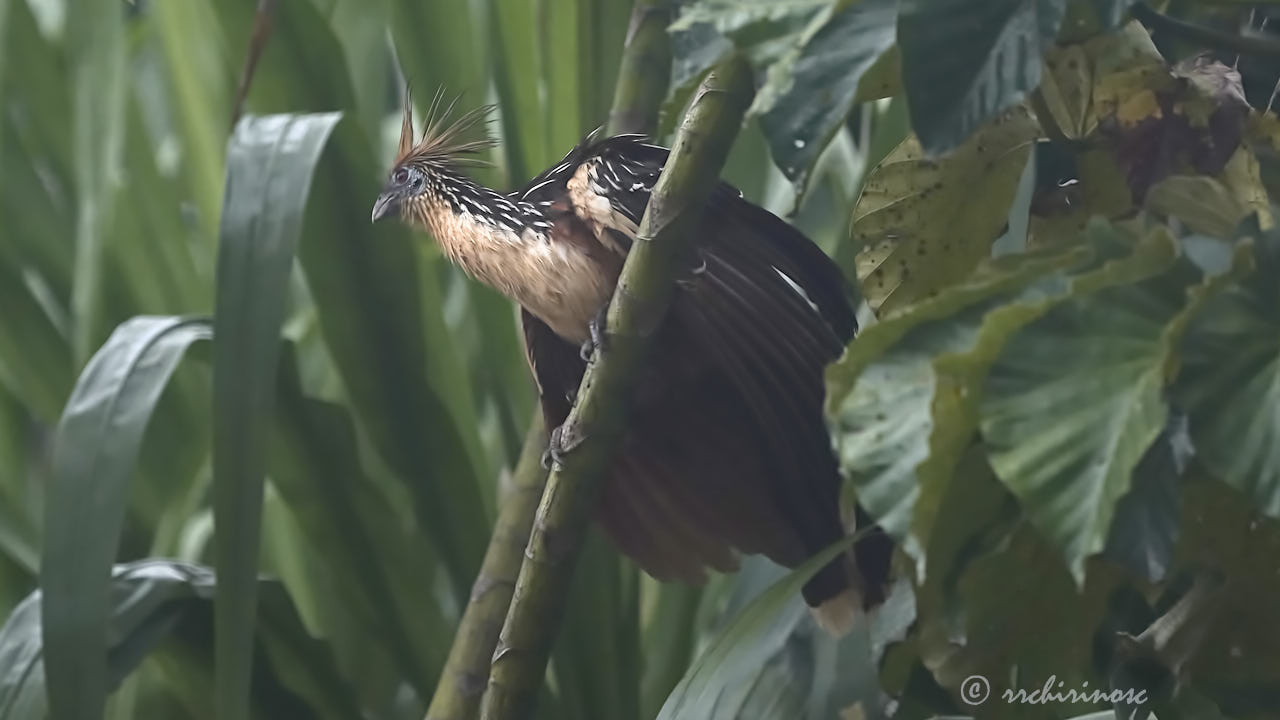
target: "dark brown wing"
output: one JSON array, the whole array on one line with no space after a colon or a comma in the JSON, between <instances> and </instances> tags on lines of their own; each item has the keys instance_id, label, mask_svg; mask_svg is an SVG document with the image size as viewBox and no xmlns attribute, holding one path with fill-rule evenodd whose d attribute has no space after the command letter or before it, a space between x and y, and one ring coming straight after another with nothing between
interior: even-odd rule
<instances>
[{"instance_id":1,"label":"dark brown wing","mask_svg":"<svg viewBox=\"0 0 1280 720\"><path fill-rule=\"evenodd\" d=\"M654 576L698 579L702 566L723 568L727 548L763 553L791 567L843 536L838 510L840 480L823 415L823 372L857 330L848 285L840 271L820 249L784 221L745 200L731 186L720 185L706 208L693 262L678 279L680 289L663 330L613 478L602 501L601 521L620 546ZM668 152L634 135L584 143L520 194L523 200L563 203L567 197L582 220L596 228L601 244L626 252ZM867 605L880 601L893 547L883 535L860 542L854 553L861 578L849 576L843 561L835 561L805 586L805 599L815 607L860 583ZM550 423L562 421L569 405L547 399L541 347L530 346ZM859 508L859 525L868 520Z\"/></svg>"}]
</instances>

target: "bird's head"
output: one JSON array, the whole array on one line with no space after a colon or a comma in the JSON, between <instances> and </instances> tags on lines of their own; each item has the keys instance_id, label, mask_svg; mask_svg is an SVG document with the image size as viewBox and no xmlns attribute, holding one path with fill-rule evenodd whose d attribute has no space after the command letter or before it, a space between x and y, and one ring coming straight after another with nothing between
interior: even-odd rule
<instances>
[{"instance_id":1,"label":"bird's head","mask_svg":"<svg viewBox=\"0 0 1280 720\"><path fill-rule=\"evenodd\" d=\"M481 106L450 120L457 98L445 105L443 91L437 91L427 112L422 138L415 141L411 95L406 87L398 151L394 165L372 209L371 222L395 215L404 220L421 224L433 195L442 192L444 183L458 176L462 168L489 164L475 156L493 146L493 141L486 136L480 139L464 140L469 131L487 124L494 106Z\"/></svg>"}]
</instances>

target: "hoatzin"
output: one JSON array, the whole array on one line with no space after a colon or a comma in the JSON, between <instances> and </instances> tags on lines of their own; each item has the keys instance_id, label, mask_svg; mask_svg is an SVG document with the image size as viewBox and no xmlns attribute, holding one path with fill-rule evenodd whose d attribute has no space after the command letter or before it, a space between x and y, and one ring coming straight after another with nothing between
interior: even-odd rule
<instances>
[{"instance_id":1,"label":"hoatzin","mask_svg":"<svg viewBox=\"0 0 1280 720\"><path fill-rule=\"evenodd\" d=\"M728 185L719 184L704 209L692 259L677 280L678 289L657 336L651 362L637 382L628 429L594 515L613 542L655 579L702 583L706 568L734 571L737 552L764 555L785 567L795 567L845 535L839 509L840 477L823 416L824 368L841 354L857 329L846 280L835 264L805 236ZM397 159L371 214L373 221L392 215L431 234L451 261L520 305L526 353L548 428L559 428L569 413L591 353L601 345L600 323L668 151L638 135L588 136L557 164L507 195L469 180L462 172L491 141L463 139L466 132L485 121L489 108L474 109L450 123L437 93L422 138L416 142L407 92ZM859 540L851 551L826 566L803 589L803 596L821 626L836 635L845 632L858 612L883 602L892 551L892 541L878 531ZM872 521L858 506L853 524L864 527ZM556 453L560 434L552 431L551 452Z\"/></svg>"}]
</instances>

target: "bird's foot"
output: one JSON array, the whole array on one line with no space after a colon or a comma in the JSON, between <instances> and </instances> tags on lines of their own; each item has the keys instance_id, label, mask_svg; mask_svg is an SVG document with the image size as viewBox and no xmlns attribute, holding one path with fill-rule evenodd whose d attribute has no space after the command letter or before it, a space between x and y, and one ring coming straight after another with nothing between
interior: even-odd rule
<instances>
[{"instance_id":1,"label":"bird's foot","mask_svg":"<svg viewBox=\"0 0 1280 720\"><path fill-rule=\"evenodd\" d=\"M607 339L606 334L608 303L606 303L588 323L589 337L582 344L580 348L580 357L585 362L590 362L597 352L604 352L607 347Z\"/></svg>"},{"instance_id":2,"label":"bird's foot","mask_svg":"<svg viewBox=\"0 0 1280 720\"><path fill-rule=\"evenodd\" d=\"M582 436L565 432L565 424L554 428L550 434L548 445L541 457L541 463L544 469L551 470L562 465L564 456L578 446L583 440Z\"/></svg>"}]
</instances>

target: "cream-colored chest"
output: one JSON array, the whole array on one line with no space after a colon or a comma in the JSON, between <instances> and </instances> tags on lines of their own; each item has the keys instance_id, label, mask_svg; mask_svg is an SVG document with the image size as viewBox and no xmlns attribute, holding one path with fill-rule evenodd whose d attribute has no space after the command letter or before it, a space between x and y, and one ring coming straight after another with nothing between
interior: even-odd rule
<instances>
[{"instance_id":1,"label":"cream-colored chest","mask_svg":"<svg viewBox=\"0 0 1280 720\"><path fill-rule=\"evenodd\" d=\"M437 205L424 213L427 228L448 258L475 279L488 285L519 304L544 321L560 336L579 344L588 338L588 322L611 296L617 278L580 246L569 242L553 242L544 234L532 228L517 232L482 221L467 213L456 213Z\"/></svg>"}]
</instances>

